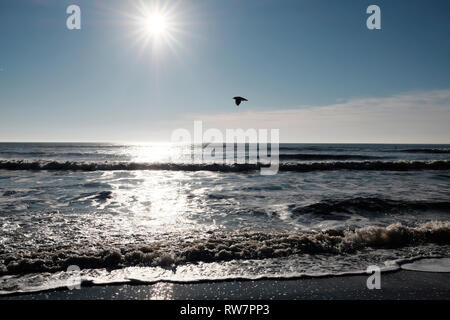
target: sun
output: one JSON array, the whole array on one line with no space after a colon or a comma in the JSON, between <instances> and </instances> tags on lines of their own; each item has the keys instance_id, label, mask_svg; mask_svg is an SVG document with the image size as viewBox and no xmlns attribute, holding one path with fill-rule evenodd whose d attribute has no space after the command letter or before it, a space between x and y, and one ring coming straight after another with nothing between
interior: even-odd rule
<instances>
[{"instance_id":1,"label":"sun","mask_svg":"<svg viewBox=\"0 0 450 320\"><path fill-rule=\"evenodd\" d=\"M141 53L144 57L146 53L151 52L153 56L167 56L167 47L171 51L176 54L176 50L181 47L181 43L178 37L185 33L184 22L182 18L183 14L180 11L180 2L176 1L164 2L156 0L149 1L138 1L133 4L135 4L133 12L126 12L127 20L130 24L130 34L134 39L134 44L138 46L140 55Z\"/></svg>"},{"instance_id":2,"label":"sun","mask_svg":"<svg viewBox=\"0 0 450 320\"><path fill-rule=\"evenodd\" d=\"M185 49L186 37L193 36L188 31L191 24L189 20L190 12L184 6L181 0L166 1L158 0L137 0L131 2L132 6L129 6L121 12L128 30L127 34L132 42L132 49L136 51L140 57L146 58L151 56L152 63L159 60L174 57L182 59L181 51Z\"/></svg>"},{"instance_id":3,"label":"sun","mask_svg":"<svg viewBox=\"0 0 450 320\"><path fill-rule=\"evenodd\" d=\"M146 17L144 22L146 31L148 32L150 36L158 37L163 36L165 36L165 33L168 32L168 21L167 17L163 14L158 12L154 13L150 13L148 17Z\"/></svg>"}]
</instances>

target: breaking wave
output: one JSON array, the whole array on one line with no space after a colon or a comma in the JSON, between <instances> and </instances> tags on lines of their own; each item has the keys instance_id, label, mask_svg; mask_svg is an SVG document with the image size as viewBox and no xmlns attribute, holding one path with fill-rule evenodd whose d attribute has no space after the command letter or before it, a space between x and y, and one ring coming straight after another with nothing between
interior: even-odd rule
<instances>
[{"instance_id":1,"label":"breaking wave","mask_svg":"<svg viewBox=\"0 0 450 320\"><path fill-rule=\"evenodd\" d=\"M186 171L206 171L229 172L246 172L259 170L267 165L261 164L216 164L160 163L118 162L100 162L48 161L3 160L0 160L0 169L7 170L26 170L73 171L120 171L153 170ZM433 161L347 161L296 163L279 163L279 171L296 172L327 171L337 170L401 171L432 170L450 170L450 160L437 160Z\"/></svg>"},{"instance_id":2,"label":"breaking wave","mask_svg":"<svg viewBox=\"0 0 450 320\"><path fill-rule=\"evenodd\" d=\"M43 272L55 272L64 270L71 265L76 265L83 269L93 269L100 268L115 269L133 266L149 266L172 267L189 263L275 258L286 257L298 254L350 254L366 248L399 248L413 245L433 243L443 245L450 245L450 221L433 221L413 227L397 224L393 224L385 227L371 226L353 230L330 230L319 232L291 232L283 233L237 232L232 233L216 232L210 232L199 238L186 237L158 242L137 244L125 244L108 247L103 245L85 248L55 247L45 247L32 252L16 252L0 254L0 275L8 275Z\"/></svg>"},{"instance_id":3,"label":"breaking wave","mask_svg":"<svg viewBox=\"0 0 450 320\"><path fill-rule=\"evenodd\" d=\"M418 153L437 154L446 154L450 153L450 149L446 148L445 149L441 148L421 148L418 149L409 149L401 150L401 152L412 153Z\"/></svg>"},{"instance_id":4,"label":"breaking wave","mask_svg":"<svg viewBox=\"0 0 450 320\"><path fill-rule=\"evenodd\" d=\"M0 155L3 155L11 157L49 157L87 157L91 158L106 157L117 157L121 155L114 154L110 153L88 152L55 152L33 151L26 151L22 152L18 151L0 151Z\"/></svg>"},{"instance_id":5,"label":"breaking wave","mask_svg":"<svg viewBox=\"0 0 450 320\"><path fill-rule=\"evenodd\" d=\"M363 155L338 154L299 154L280 154L279 157L282 160L302 160L306 161L315 160L362 160L375 159L379 159L382 157Z\"/></svg>"},{"instance_id":6,"label":"breaking wave","mask_svg":"<svg viewBox=\"0 0 450 320\"><path fill-rule=\"evenodd\" d=\"M358 197L354 198L341 200L337 199L324 200L310 205L302 206L291 205L289 208L291 212L295 215L314 214L312 215L324 216L324 218L328 218L335 213L354 213L361 214L366 213L389 214L393 212L399 212L420 211L431 210L449 212L450 214L450 201L442 201L438 202L426 201L416 201L396 200L373 197L363 198L365 197Z\"/></svg>"}]
</instances>

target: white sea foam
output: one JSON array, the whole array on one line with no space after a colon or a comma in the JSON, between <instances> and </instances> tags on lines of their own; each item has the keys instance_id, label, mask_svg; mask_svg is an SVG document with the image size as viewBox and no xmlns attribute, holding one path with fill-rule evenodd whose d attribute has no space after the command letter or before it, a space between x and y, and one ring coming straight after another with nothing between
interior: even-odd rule
<instances>
[{"instance_id":1,"label":"white sea foam","mask_svg":"<svg viewBox=\"0 0 450 320\"><path fill-rule=\"evenodd\" d=\"M410 263L406 263L401 265L402 269L415 271L432 272L441 272L450 273L450 258L444 258L438 259L434 258L434 259L429 258L427 259L417 260Z\"/></svg>"}]
</instances>

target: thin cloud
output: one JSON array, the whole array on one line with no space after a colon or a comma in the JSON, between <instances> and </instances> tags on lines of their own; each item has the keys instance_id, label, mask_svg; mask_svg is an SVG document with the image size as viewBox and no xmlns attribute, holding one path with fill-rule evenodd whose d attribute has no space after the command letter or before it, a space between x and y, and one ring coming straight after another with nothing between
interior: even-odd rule
<instances>
[{"instance_id":1,"label":"thin cloud","mask_svg":"<svg viewBox=\"0 0 450 320\"><path fill-rule=\"evenodd\" d=\"M309 107L271 111L245 111L212 115L208 114L188 115L187 120L203 120L205 127L224 129L229 128L280 128L280 139L285 142L307 142L402 143L450 143L450 89L424 92L418 92L395 95L389 97L352 99L345 102L324 106Z\"/></svg>"}]
</instances>

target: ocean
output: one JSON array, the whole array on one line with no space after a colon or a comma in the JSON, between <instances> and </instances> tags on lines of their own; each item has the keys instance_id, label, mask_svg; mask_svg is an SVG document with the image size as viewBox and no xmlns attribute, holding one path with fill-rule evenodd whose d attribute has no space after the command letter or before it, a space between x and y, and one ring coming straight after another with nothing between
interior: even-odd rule
<instances>
[{"instance_id":1,"label":"ocean","mask_svg":"<svg viewBox=\"0 0 450 320\"><path fill-rule=\"evenodd\" d=\"M377 266L384 270L394 270L406 263L423 257L450 258L450 145L348 144L279 144L279 172L274 175L260 175L260 164L244 163L249 150L230 156L244 161L239 164L192 161L193 147L159 143L149 144L63 143L0 143L0 294L31 292L68 287L74 280L93 285L116 283L153 283L161 281L186 282L243 279L277 279L327 276L364 273L369 266Z\"/></svg>"}]
</instances>

